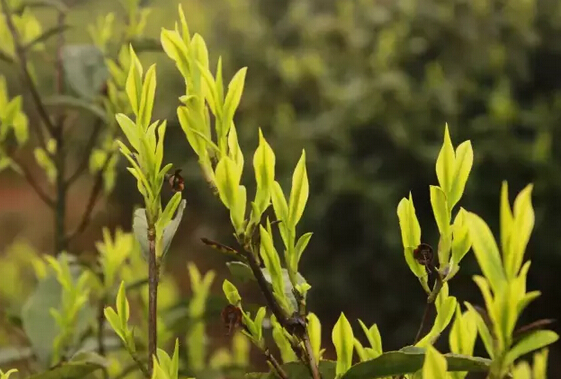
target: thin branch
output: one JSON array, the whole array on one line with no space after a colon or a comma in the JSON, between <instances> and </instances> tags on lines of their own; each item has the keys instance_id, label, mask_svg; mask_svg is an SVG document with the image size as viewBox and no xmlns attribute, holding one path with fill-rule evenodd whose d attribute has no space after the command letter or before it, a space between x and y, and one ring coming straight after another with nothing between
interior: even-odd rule
<instances>
[{"instance_id":1,"label":"thin branch","mask_svg":"<svg viewBox=\"0 0 561 379\"><path fill-rule=\"evenodd\" d=\"M92 151L95 146L97 139L102 129L103 124L103 120L98 118L95 123L91 134L83 153L83 157L75 171L68 179L65 185L68 187L72 185L80 176L84 172L88 166L89 159Z\"/></svg>"},{"instance_id":2,"label":"thin branch","mask_svg":"<svg viewBox=\"0 0 561 379\"><path fill-rule=\"evenodd\" d=\"M104 312L106 296L105 298L105 294L100 300L98 308L97 323L98 328L97 332L98 354L101 356L105 356L106 350L105 352L104 337L103 333L105 324L105 317ZM107 368L103 368L103 376L105 379L109 378L109 374Z\"/></svg>"},{"instance_id":3,"label":"thin branch","mask_svg":"<svg viewBox=\"0 0 561 379\"><path fill-rule=\"evenodd\" d=\"M95 182L92 188L88 202L86 208L81 221L75 230L71 234L66 237L67 242L69 242L75 238L85 230L90 222L92 213L98 199L99 193L101 192L103 181L103 175L109 164L112 157L114 153L112 152L107 155L105 162L102 167L97 174Z\"/></svg>"},{"instance_id":4,"label":"thin branch","mask_svg":"<svg viewBox=\"0 0 561 379\"><path fill-rule=\"evenodd\" d=\"M40 117L51 135L55 132L55 127L42 101L41 96L30 74L24 49L21 43L19 33L12 19L12 12L8 4L7 0L0 0L3 9L6 16L6 24L12 36L16 53L20 64L22 80L30 92ZM43 132L38 124L31 122L32 125L35 132L43 149L47 151L45 144L45 140Z\"/></svg>"},{"instance_id":5,"label":"thin branch","mask_svg":"<svg viewBox=\"0 0 561 379\"><path fill-rule=\"evenodd\" d=\"M434 304L439 293L443 286L443 281L438 271L435 266L431 263L429 266L429 270L435 273L436 281L434 287L432 291L428 296L422 320L415 338L413 345L417 344L423 336L423 332L430 323L434 321L433 319L436 317L436 308Z\"/></svg>"},{"instance_id":6,"label":"thin branch","mask_svg":"<svg viewBox=\"0 0 561 379\"><path fill-rule=\"evenodd\" d=\"M257 261L255 256L250 252L244 251L242 249L242 254L246 259L268 304L269 307L275 316L278 322L285 328L289 325L287 316L285 312L279 304L275 298L269 286L269 284L265 278L261 269Z\"/></svg>"},{"instance_id":7,"label":"thin branch","mask_svg":"<svg viewBox=\"0 0 561 379\"><path fill-rule=\"evenodd\" d=\"M148 321L148 355L149 359L148 364L148 371L152 376L153 370L153 360L156 356L157 348L157 294L159 275L159 266L156 255L156 241L155 243L156 235L155 227L152 223L148 229L149 255L148 261L149 269L149 298Z\"/></svg>"},{"instance_id":8,"label":"thin branch","mask_svg":"<svg viewBox=\"0 0 561 379\"><path fill-rule=\"evenodd\" d=\"M289 379L288 375L286 373L282 367L276 359L270 352L267 348L263 352L268 361L270 362L273 367L280 378L281 379Z\"/></svg>"},{"instance_id":9,"label":"thin branch","mask_svg":"<svg viewBox=\"0 0 561 379\"><path fill-rule=\"evenodd\" d=\"M18 162L16 158L12 155L9 156L14 162L17 166L16 171L19 171L28 183L34 190L43 202L51 208L54 208L56 202L46 194L41 187L35 180L34 175L22 164Z\"/></svg>"}]
</instances>

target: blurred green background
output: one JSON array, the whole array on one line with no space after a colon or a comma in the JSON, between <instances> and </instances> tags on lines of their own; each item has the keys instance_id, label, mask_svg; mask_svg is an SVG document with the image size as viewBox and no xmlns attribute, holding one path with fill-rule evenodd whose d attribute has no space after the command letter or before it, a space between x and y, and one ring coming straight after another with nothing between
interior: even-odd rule
<instances>
[{"instance_id":1,"label":"blurred green background","mask_svg":"<svg viewBox=\"0 0 561 379\"><path fill-rule=\"evenodd\" d=\"M277 157L277 179L286 188L302 148L306 149L311 194L300 230L315 232L303 260L302 273L312 285L309 307L321 317L325 341L330 341L330 330L342 310L351 321L360 318L367 324L378 323L385 349L395 349L412 342L423 312L424 294L404 261L396 210L398 200L412 192L423 232L422 241L437 246L438 235L429 200L429 184L437 184L434 166L447 121L454 145L470 138L476 158L461 206L482 216L498 236L499 196L501 180L508 180L511 200L528 183L534 183L535 230L525 257L532 260L528 288L542 291L542 296L525 313L523 322L561 317L561 289L558 272L561 268L561 131L561 2L554 0L198 0L152 0L143 2L153 9L144 35L158 39L161 27L172 28L181 2L192 32L202 33L210 50L211 67L222 55L225 78L229 78L241 67L248 66L244 93L235 122L247 161L257 146L257 128L262 128ZM227 213L206 187L194 155L177 121L175 111L185 86L172 62L163 53L153 52L140 56L144 64L157 63L158 82L154 118L167 119L166 160L183 169L188 207L173 245L168 269L175 273L183 292L187 287L185 261L195 261L202 271L215 268L219 274L213 289L219 294L222 280L228 276L223 257L200 244L200 236L229 241L231 234ZM15 174L3 172L0 177L0 249L21 237L41 249L48 252L52 245L51 216L31 191ZM103 225L130 227L133 207L141 203L132 176L125 171L125 162L121 159L116 187L110 198L96 208L93 223L72 248L73 252L92 251ZM68 42L91 43L85 26L110 11L120 12L117 1L81 0L69 17ZM478 272L473 255L468 254L451 286L452 295L481 305L480 294L470 277ZM87 199L87 189L70 195L68 216L69 224L78 219ZM550 378L561 377L561 350L558 343L550 348ZM46 94L52 89L52 64L35 66ZM46 10L36 12L44 26L55 23L55 14ZM2 73L15 82L6 66L0 66ZM251 192L251 171L244 174ZM74 132L78 145L86 137ZM445 347L447 336L439 341Z\"/></svg>"}]
</instances>

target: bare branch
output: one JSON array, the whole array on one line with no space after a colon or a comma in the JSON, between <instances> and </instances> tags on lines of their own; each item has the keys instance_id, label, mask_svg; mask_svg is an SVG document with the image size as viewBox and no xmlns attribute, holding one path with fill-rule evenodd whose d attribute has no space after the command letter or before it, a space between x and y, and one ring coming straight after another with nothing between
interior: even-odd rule
<instances>
[{"instance_id":1,"label":"bare branch","mask_svg":"<svg viewBox=\"0 0 561 379\"><path fill-rule=\"evenodd\" d=\"M36 183L35 177L24 165L19 162L15 156L11 155L9 156L14 162L17 166L19 172L33 189L43 202L51 208L54 208L55 204L54 200L48 196L37 182Z\"/></svg>"},{"instance_id":2,"label":"bare branch","mask_svg":"<svg viewBox=\"0 0 561 379\"><path fill-rule=\"evenodd\" d=\"M89 159L97 140L97 138L102 130L103 122L102 120L98 118L95 123L91 134L83 153L83 157L75 171L68 179L65 185L68 187L72 185L80 176L84 172L88 166Z\"/></svg>"},{"instance_id":3,"label":"bare branch","mask_svg":"<svg viewBox=\"0 0 561 379\"><path fill-rule=\"evenodd\" d=\"M87 227L91 219L92 213L97 201L102 188L103 182L103 175L108 166L113 156L114 152L108 154L102 167L97 174L95 181L90 194L86 208L81 221L75 230L71 234L66 237L66 241L69 242L83 232Z\"/></svg>"}]
</instances>

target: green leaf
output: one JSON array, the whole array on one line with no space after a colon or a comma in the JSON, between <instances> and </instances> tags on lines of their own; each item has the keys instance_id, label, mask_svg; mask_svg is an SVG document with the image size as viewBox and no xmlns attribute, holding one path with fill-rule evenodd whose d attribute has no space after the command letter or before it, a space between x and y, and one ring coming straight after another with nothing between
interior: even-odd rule
<instances>
[{"instance_id":1,"label":"green leaf","mask_svg":"<svg viewBox=\"0 0 561 379\"><path fill-rule=\"evenodd\" d=\"M110 307L106 307L104 310L104 315L109 324L114 331L126 345L127 342L125 332L125 330L122 326L121 321L118 314L116 313L114 309Z\"/></svg>"},{"instance_id":2,"label":"green leaf","mask_svg":"<svg viewBox=\"0 0 561 379\"><path fill-rule=\"evenodd\" d=\"M82 353L78 354L67 362L62 363L61 365L44 372L29 376L28 379L79 379L84 378L94 372L107 366L107 364L104 358L92 352Z\"/></svg>"},{"instance_id":3,"label":"green leaf","mask_svg":"<svg viewBox=\"0 0 561 379\"><path fill-rule=\"evenodd\" d=\"M523 261L523 257L533 229L535 221L535 217L531 199L533 185L528 185L521 191L515 200L513 210L514 215L509 246L509 254L505 254L505 270L508 278L511 279L517 275Z\"/></svg>"},{"instance_id":4,"label":"green leaf","mask_svg":"<svg viewBox=\"0 0 561 379\"><path fill-rule=\"evenodd\" d=\"M309 194L309 185L306 168L306 155L303 149L301 157L295 168L292 180L292 185L288 208L288 219L287 221L290 228L294 229L298 223L303 213Z\"/></svg>"},{"instance_id":5,"label":"green leaf","mask_svg":"<svg viewBox=\"0 0 561 379\"><path fill-rule=\"evenodd\" d=\"M140 245L142 253L145 259L147 259L149 255L148 230L148 225L146 217L146 212L145 208L139 208L134 211L133 220L133 230L136 238ZM174 236L182 219L184 210L186 206L186 200L182 199L177 209L176 214L172 221L168 223L168 224L164 229L162 237L162 257L165 257L169 249Z\"/></svg>"},{"instance_id":6,"label":"green leaf","mask_svg":"<svg viewBox=\"0 0 561 379\"><path fill-rule=\"evenodd\" d=\"M284 291L284 279L282 273L282 269L279 255L274 247L272 238L264 227L260 225L260 254L264 264L270 274L274 291L280 297L284 299L285 298Z\"/></svg>"},{"instance_id":7,"label":"green leaf","mask_svg":"<svg viewBox=\"0 0 561 379\"><path fill-rule=\"evenodd\" d=\"M522 356L533 351L538 350L557 341L559 338L558 334L552 331L546 330L538 330L526 336L521 340L506 354L505 361L505 365L510 365L517 359Z\"/></svg>"},{"instance_id":8,"label":"green leaf","mask_svg":"<svg viewBox=\"0 0 561 379\"><path fill-rule=\"evenodd\" d=\"M342 312L332 331L332 341L337 353L337 357L336 378L339 378L348 371L352 364L352 359L354 344L354 337L352 328L349 322L346 318Z\"/></svg>"},{"instance_id":9,"label":"green leaf","mask_svg":"<svg viewBox=\"0 0 561 379\"><path fill-rule=\"evenodd\" d=\"M90 101L75 97L66 95L54 95L48 97L43 100L44 104L48 107L56 107L71 108L88 111L88 112L102 120L105 124L108 122L106 113L104 109L95 104Z\"/></svg>"},{"instance_id":10,"label":"green leaf","mask_svg":"<svg viewBox=\"0 0 561 379\"><path fill-rule=\"evenodd\" d=\"M452 252L452 261L454 265L458 265L467 253L471 247L472 243L469 234L469 228L466 221L466 211L461 207L454 221L452 229L453 229Z\"/></svg>"},{"instance_id":11,"label":"green leaf","mask_svg":"<svg viewBox=\"0 0 561 379\"><path fill-rule=\"evenodd\" d=\"M493 338L491 332L482 317L480 313L468 302L464 302L468 310L471 314L476 323L477 329L482 340L486 350L492 360L494 357Z\"/></svg>"},{"instance_id":12,"label":"green leaf","mask_svg":"<svg viewBox=\"0 0 561 379\"><path fill-rule=\"evenodd\" d=\"M416 349L402 349L402 351L397 351L387 352L375 359L357 364L350 368L342 379L350 379L381 378L409 374L414 373L422 369L425 358L425 352L421 347ZM447 364L448 371L486 372L490 368L491 360L477 357L466 356L455 354L444 354Z\"/></svg>"},{"instance_id":13,"label":"green leaf","mask_svg":"<svg viewBox=\"0 0 561 379\"><path fill-rule=\"evenodd\" d=\"M298 359L292 348L289 340L288 340L284 330L280 324L279 324L274 315L272 315L270 319L272 327L272 335L276 345L279 349L281 356L282 361L286 364L288 362L293 362L298 361Z\"/></svg>"},{"instance_id":14,"label":"green leaf","mask_svg":"<svg viewBox=\"0 0 561 379\"><path fill-rule=\"evenodd\" d=\"M257 187L257 191L255 201L259 213L254 215L254 219L259 220L262 214L266 209L270 203L271 191L274 182L275 170L275 155L272 149L263 136L261 129L259 129L259 145L255 152L253 162Z\"/></svg>"},{"instance_id":15,"label":"green leaf","mask_svg":"<svg viewBox=\"0 0 561 379\"><path fill-rule=\"evenodd\" d=\"M317 363L321 360L321 323L318 317L313 313L309 313L307 317L308 323L308 329L309 337L312 348L313 354Z\"/></svg>"},{"instance_id":16,"label":"green leaf","mask_svg":"<svg viewBox=\"0 0 561 379\"><path fill-rule=\"evenodd\" d=\"M185 79L189 78L190 74L190 66L188 58L188 48L178 32L162 28L160 39L162 47L167 56L175 62L177 68Z\"/></svg>"},{"instance_id":17,"label":"green leaf","mask_svg":"<svg viewBox=\"0 0 561 379\"><path fill-rule=\"evenodd\" d=\"M266 307L260 307L255 317L254 324L257 330L257 335L255 336L258 341L262 341L261 340L263 336L262 332L263 326L263 321L266 314Z\"/></svg>"},{"instance_id":18,"label":"green leaf","mask_svg":"<svg viewBox=\"0 0 561 379\"><path fill-rule=\"evenodd\" d=\"M140 138L139 131L136 126L134 122L127 116L125 114L119 113L115 117L125 136L133 148L138 152L141 150L140 144Z\"/></svg>"},{"instance_id":19,"label":"green leaf","mask_svg":"<svg viewBox=\"0 0 561 379\"><path fill-rule=\"evenodd\" d=\"M500 222L501 244L503 254L509 254L510 250L509 244L511 236L512 230L513 221L513 217L509 201L508 188L508 183L503 180L501 188L500 211Z\"/></svg>"},{"instance_id":20,"label":"green leaf","mask_svg":"<svg viewBox=\"0 0 561 379\"><path fill-rule=\"evenodd\" d=\"M247 264L241 262L235 261L227 262L226 264L230 272L235 278L240 280L243 283L253 280L256 280L251 269Z\"/></svg>"},{"instance_id":21,"label":"green leaf","mask_svg":"<svg viewBox=\"0 0 561 379\"><path fill-rule=\"evenodd\" d=\"M220 197L223 203L228 209L232 208L237 200L239 189L238 189L241 178L241 172L234 161L229 156L224 156L217 165L215 172L215 178Z\"/></svg>"},{"instance_id":22,"label":"green leaf","mask_svg":"<svg viewBox=\"0 0 561 379\"><path fill-rule=\"evenodd\" d=\"M437 159L436 166L436 172L440 186L448 197L450 197L452 186L454 180L455 164L455 152L450 137L448 126L446 123L444 141Z\"/></svg>"},{"instance_id":23,"label":"green leaf","mask_svg":"<svg viewBox=\"0 0 561 379\"><path fill-rule=\"evenodd\" d=\"M139 116L137 121L145 128L150 124L154 102L154 99L156 87L156 65L154 64L148 68L142 88L142 94L140 100L138 115Z\"/></svg>"},{"instance_id":24,"label":"green leaf","mask_svg":"<svg viewBox=\"0 0 561 379\"><path fill-rule=\"evenodd\" d=\"M433 347L430 344L426 349L425 359L423 365L422 372L423 378L440 379L447 379L447 363L445 357Z\"/></svg>"},{"instance_id":25,"label":"green leaf","mask_svg":"<svg viewBox=\"0 0 561 379\"><path fill-rule=\"evenodd\" d=\"M224 103L224 122L229 123L233 118L235 112L240 102L244 87L246 73L247 71L247 67L243 67L236 73L230 82L228 86L228 91ZM224 129L224 133L228 132Z\"/></svg>"},{"instance_id":26,"label":"green leaf","mask_svg":"<svg viewBox=\"0 0 561 379\"><path fill-rule=\"evenodd\" d=\"M225 279L222 286L223 290L224 293L230 304L237 306L239 306L240 302L241 302L241 298L237 289L231 282Z\"/></svg>"},{"instance_id":27,"label":"green leaf","mask_svg":"<svg viewBox=\"0 0 561 379\"><path fill-rule=\"evenodd\" d=\"M256 280L250 267L246 264L241 262L234 261L227 263L230 273L237 279L243 283ZM294 296L292 283L290 281L288 271L284 268L281 270L282 274L284 286L284 294L295 310L298 307L297 302ZM272 285L272 280L268 268L262 268L261 270L266 281ZM300 273L296 273L296 280L297 284L302 285L307 284L306 280Z\"/></svg>"},{"instance_id":28,"label":"green leaf","mask_svg":"<svg viewBox=\"0 0 561 379\"><path fill-rule=\"evenodd\" d=\"M308 367L300 362L290 362L284 364L281 366L290 379L307 379L311 378ZM333 379L335 376L335 369L336 365L334 361L323 360L319 362L319 369L322 379ZM244 379L278 379L277 375L273 371L268 373L249 373L245 375Z\"/></svg>"},{"instance_id":29,"label":"green leaf","mask_svg":"<svg viewBox=\"0 0 561 379\"><path fill-rule=\"evenodd\" d=\"M468 311L462 314L460 306L457 304L455 317L449 336L449 342L451 351L454 353L466 355L472 355L477 335L477 326L475 317L473 313Z\"/></svg>"},{"instance_id":30,"label":"green leaf","mask_svg":"<svg viewBox=\"0 0 561 379\"><path fill-rule=\"evenodd\" d=\"M359 319L358 321L367 338L369 342L371 347L377 356L381 355L383 353L381 337L377 324L372 324L371 328L367 328L365 324Z\"/></svg>"},{"instance_id":31,"label":"green leaf","mask_svg":"<svg viewBox=\"0 0 561 379\"><path fill-rule=\"evenodd\" d=\"M439 231L441 235L448 236L450 232L450 213L448 209L448 205L446 200L446 196L444 192L440 187L430 185L430 199L433 210L434 215Z\"/></svg>"},{"instance_id":32,"label":"green leaf","mask_svg":"<svg viewBox=\"0 0 561 379\"><path fill-rule=\"evenodd\" d=\"M448 195L448 205L450 210L454 208L454 207L462 197L465 187L468 178L473 165L473 149L470 141L465 141L458 146L455 155L455 170L454 179L451 186L450 192Z\"/></svg>"},{"instance_id":33,"label":"green leaf","mask_svg":"<svg viewBox=\"0 0 561 379\"><path fill-rule=\"evenodd\" d=\"M409 199L403 198L398 205L397 210L401 232L405 258L411 270L416 276L420 278L426 275L425 267L417 262L413 256L413 251L421 242L421 228L415 212L413 201L411 193Z\"/></svg>"},{"instance_id":34,"label":"green leaf","mask_svg":"<svg viewBox=\"0 0 561 379\"><path fill-rule=\"evenodd\" d=\"M61 53L64 73L68 84L78 95L78 96L87 100L92 100L99 95L103 85L109 79L109 74L105 64L105 60L102 52L95 45L64 45Z\"/></svg>"},{"instance_id":35,"label":"green leaf","mask_svg":"<svg viewBox=\"0 0 561 379\"><path fill-rule=\"evenodd\" d=\"M23 328L32 346L33 350L41 362L47 366L50 362L50 358L53 342L59 333L59 328L50 313L50 308L59 309L61 304L62 287L55 276L51 271L48 276L40 280L35 290L22 307L22 322ZM87 303L81 307L77 317L77 324L74 330L76 342L81 334L85 332L95 317L95 310ZM75 281L82 274L83 270L73 263L73 258L68 257L72 277ZM66 255L62 254L57 259L62 259Z\"/></svg>"},{"instance_id":36,"label":"green leaf","mask_svg":"<svg viewBox=\"0 0 561 379\"><path fill-rule=\"evenodd\" d=\"M301 257L309 242L313 234L313 233L309 232L304 234L297 240L296 247L295 246L296 253L295 257L296 267L299 262Z\"/></svg>"},{"instance_id":37,"label":"green leaf","mask_svg":"<svg viewBox=\"0 0 561 379\"><path fill-rule=\"evenodd\" d=\"M125 283L126 282L122 281L118 292L116 302L117 310L122 328L126 328L129 319L130 311L129 303L125 291Z\"/></svg>"},{"instance_id":38,"label":"green leaf","mask_svg":"<svg viewBox=\"0 0 561 379\"><path fill-rule=\"evenodd\" d=\"M498 293L501 287L505 286L506 280L505 273L502 264L498 248L492 233L485 221L475 214L467 211L466 216L470 237L472 241L472 247L479 265L483 273L490 283L494 293Z\"/></svg>"},{"instance_id":39,"label":"green leaf","mask_svg":"<svg viewBox=\"0 0 561 379\"><path fill-rule=\"evenodd\" d=\"M139 110L142 93L142 80L143 70L142 66L131 45L129 45L130 59L130 65L126 81L125 89L130 103L134 113L138 117L139 115Z\"/></svg>"},{"instance_id":40,"label":"green leaf","mask_svg":"<svg viewBox=\"0 0 561 379\"><path fill-rule=\"evenodd\" d=\"M435 219L441 236L438 251L440 267L444 267L449 261L451 243L450 228L450 214L445 194L440 187L434 186L430 186L430 199L432 206Z\"/></svg>"}]
</instances>

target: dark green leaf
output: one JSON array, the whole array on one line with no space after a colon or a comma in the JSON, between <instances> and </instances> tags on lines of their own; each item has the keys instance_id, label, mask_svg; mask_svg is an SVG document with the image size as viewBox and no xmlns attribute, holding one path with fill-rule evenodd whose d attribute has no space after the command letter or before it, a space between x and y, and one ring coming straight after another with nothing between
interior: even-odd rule
<instances>
[{"instance_id":1,"label":"dark green leaf","mask_svg":"<svg viewBox=\"0 0 561 379\"><path fill-rule=\"evenodd\" d=\"M421 369L424 361L425 355L424 349L418 348L405 348L400 351L387 352L375 359L357 364L350 368L343 377L343 379L353 379L376 378L400 375L413 373ZM488 370L491 362L489 359L452 354L444 354L448 367L448 371L477 372L483 372Z\"/></svg>"},{"instance_id":2,"label":"dark green leaf","mask_svg":"<svg viewBox=\"0 0 561 379\"><path fill-rule=\"evenodd\" d=\"M282 367L290 379L309 379L311 376L308 367L298 362L288 362L290 363L283 364ZM319 364L319 369L322 379L331 379L335 378L336 361L321 360ZM276 373L249 373L245 375L245 379L277 379Z\"/></svg>"},{"instance_id":3,"label":"dark green leaf","mask_svg":"<svg viewBox=\"0 0 561 379\"><path fill-rule=\"evenodd\" d=\"M66 95L57 95L46 98L43 103L47 106L51 106L55 107L60 106L70 108L75 108L88 111L99 118L106 122L106 114L104 110L100 107L96 105L89 101L82 100L82 99Z\"/></svg>"},{"instance_id":4,"label":"dark green leaf","mask_svg":"<svg viewBox=\"0 0 561 379\"><path fill-rule=\"evenodd\" d=\"M105 63L103 54L95 45L68 45L63 48L62 53L63 65L66 79L71 88L81 97L91 100L100 93L103 85L109 77L108 71Z\"/></svg>"}]
</instances>

